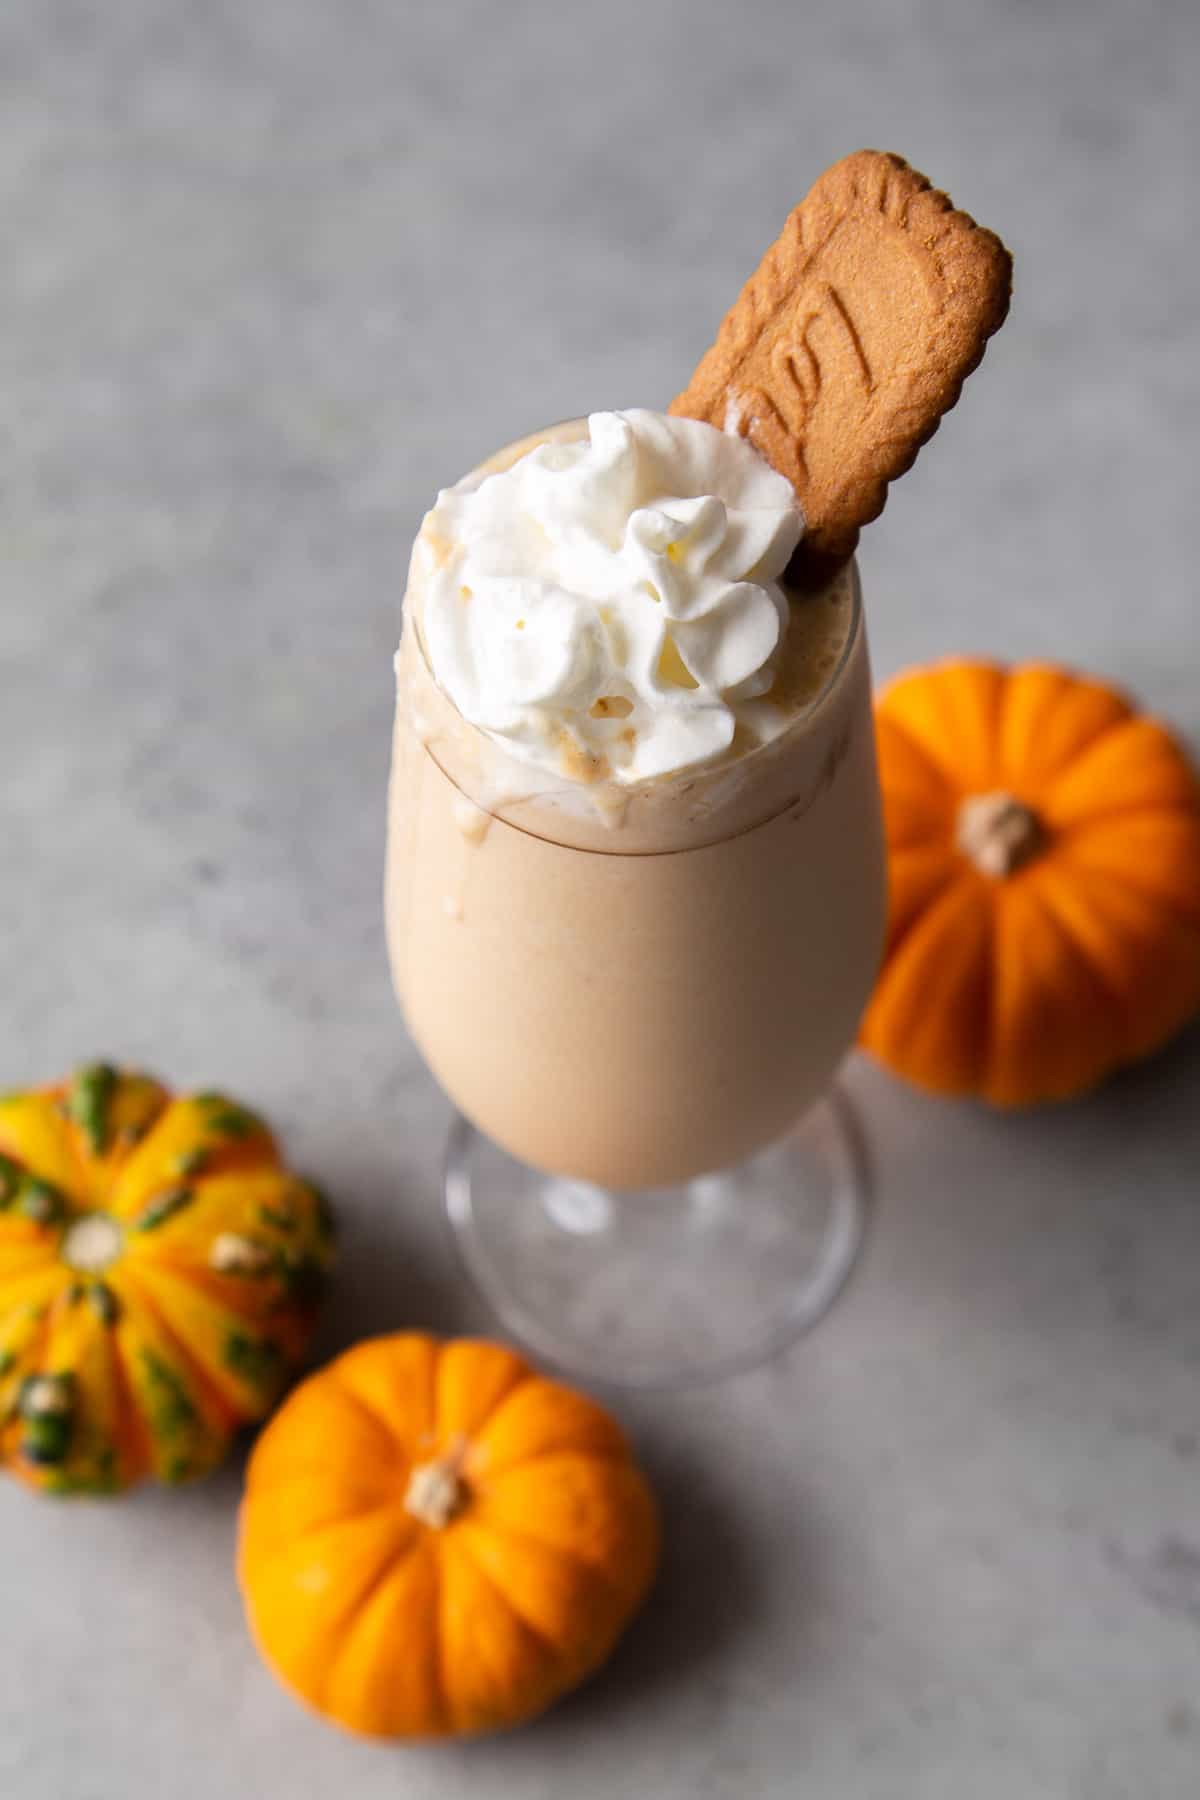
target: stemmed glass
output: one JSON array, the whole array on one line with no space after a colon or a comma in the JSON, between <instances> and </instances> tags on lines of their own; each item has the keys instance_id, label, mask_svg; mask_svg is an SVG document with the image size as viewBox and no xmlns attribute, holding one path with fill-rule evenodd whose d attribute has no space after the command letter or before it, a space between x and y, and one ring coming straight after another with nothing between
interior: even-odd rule
<instances>
[{"instance_id":1,"label":"stemmed glass","mask_svg":"<svg viewBox=\"0 0 1200 1800\"><path fill-rule=\"evenodd\" d=\"M412 1034L456 1108L445 1168L445 1206L468 1271L508 1330L561 1369L617 1384L661 1387L711 1379L759 1362L818 1322L843 1286L864 1236L865 1176L858 1122L834 1075L851 1044L878 965L885 915L884 860L870 702L870 678L857 570L841 573L847 617L839 654L820 685L775 743L667 793L589 795L590 811L497 780L496 748L457 715L430 676L419 636L419 596L410 591L402 648L389 817L387 916L393 979ZM501 452L468 481L514 460L535 438Z\"/></svg>"}]
</instances>

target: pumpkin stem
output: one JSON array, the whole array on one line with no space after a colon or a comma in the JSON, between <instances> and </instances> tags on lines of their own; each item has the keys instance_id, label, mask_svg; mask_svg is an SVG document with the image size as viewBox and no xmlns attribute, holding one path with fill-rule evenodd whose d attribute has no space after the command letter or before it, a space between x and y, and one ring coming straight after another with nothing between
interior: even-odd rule
<instances>
[{"instance_id":1,"label":"pumpkin stem","mask_svg":"<svg viewBox=\"0 0 1200 1800\"><path fill-rule=\"evenodd\" d=\"M108 1214L97 1211L78 1216L67 1228L61 1241L60 1252L63 1262L77 1271L93 1274L101 1273L120 1257L124 1244L124 1235L120 1224Z\"/></svg>"},{"instance_id":2,"label":"pumpkin stem","mask_svg":"<svg viewBox=\"0 0 1200 1800\"><path fill-rule=\"evenodd\" d=\"M1039 853L1046 841L1046 833L1039 817L1031 808L1004 790L968 796L959 807L956 832L957 847L974 865L981 874L993 879L1001 879L1012 874Z\"/></svg>"},{"instance_id":3,"label":"pumpkin stem","mask_svg":"<svg viewBox=\"0 0 1200 1800\"><path fill-rule=\"evenodd\" d=\"M442 1455L412 1468L404 1499L404 1506L409 1513L430 1529L439 1530L445 1528L465 1504L468 1490L460 1472L466 1451L466 1440L460 1437L454 1441Z\"/></svg>"}]
</instances>

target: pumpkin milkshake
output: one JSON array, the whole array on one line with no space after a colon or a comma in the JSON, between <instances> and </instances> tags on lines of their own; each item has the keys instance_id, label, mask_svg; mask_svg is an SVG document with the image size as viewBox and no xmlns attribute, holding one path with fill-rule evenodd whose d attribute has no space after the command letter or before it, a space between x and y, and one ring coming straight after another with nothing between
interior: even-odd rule
<instances>
[{"instance_id":1,"label":"pumpkin milkshake","mask_svg":"<svg viewBox=\"0 0 1200 1800\"><path fill-rule=\"evenodd\" d=\"M849 1044L875 975L883 937L884 887L867 658L852 566L813 594L789 594L782 579L803 527L792 488L746 443L699 422L637 411L601 414L510 448L442 497L425 520L413 554L400 655L388 869L387 924L396 987L412 1033L449 1096L491 1138L531 1165L619 1189L675 1183L736 1161L786 1130L825 1086Z\"/></svg>"},{"instance_id":2,"label":"pumpkin milkshake","mask_svg":"<svg viewBox=\"0 0 1200 1800\"><path fill-rule=\"evenodd\" d=\"M445 1200L468 1265L510 1329L565 1366L642 1384L710 1376L757 1361L819 1318L851 1267L863 1225L863 1185L857 1133L843 1097L824 1093L852 1040L876 975L884 931L884 861L865 641L853 555L859 535L950 407L1008 308L1011 262L1004 247L896 156L863 150L826 170L783 226L670 411L601 412L513 444L436 499L413 548L399 656L387 875L387 930L395 986L414 1038L459 1112L447 1164Z\"/></svg>"}]
</instances>

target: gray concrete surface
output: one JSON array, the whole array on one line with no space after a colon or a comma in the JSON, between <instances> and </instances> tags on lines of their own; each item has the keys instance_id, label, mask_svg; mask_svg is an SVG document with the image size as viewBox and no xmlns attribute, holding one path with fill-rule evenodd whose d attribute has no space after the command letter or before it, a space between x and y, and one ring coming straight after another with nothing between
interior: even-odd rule
<instances>
[{"instance_id":1,"label":"gray concrete surface","mask_svg":"<svg viewBox=\"0 0 1200 1800\"><path fill-rule=\"evenodd\" d=\"M1012 320L954 416L863 544L877 668L957 650L1052 655L1121 675L1192 734L1200 724L1195 536L1200 367L1195 185L1200 26L1192 4L712 0L599 4L236 0L9 0L0 12L0 1085L45 1076L97 1049L246 1092L341 1199L345 1254L322 1353L371 1328L482 1326L441 1230L436 1177L446 1111L391 1006L378 899L393 645L408 540L434 488L520 429L599 405L666 403L789 206L826 161L864 142L900 149L1013 244L1019 280ZM489 1747L406 1752L353 1744L302 1714L273 1686L246 1643L231 1574L237 1468L188 1493L64 1510L0 1488L0 1791L7 1800L272 1800L655 1795L656 1800L1188 1800L1200 1790L1200 1038L1081 1104L1011 1120L918 1099L865 1066L852 1069L879 1171L878 1226L859 1280L825 1328L773 1366L712 1391L621 1405L665 1497L669 1555L658 1595L609 1674L539 1727Z\"/></svg>"}]
</instances>

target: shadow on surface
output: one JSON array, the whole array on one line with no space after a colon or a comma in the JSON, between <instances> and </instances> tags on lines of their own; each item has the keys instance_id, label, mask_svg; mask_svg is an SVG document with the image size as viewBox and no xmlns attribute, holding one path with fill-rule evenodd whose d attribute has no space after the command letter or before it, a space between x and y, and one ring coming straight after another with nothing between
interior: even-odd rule
<instances>
[{"instance_id":1,"label":"shadow on surface","mask_svg":"<svg viewBox=\"0 0 1200 1800\"><path fill-rule=\"evenodd\" d=\"M322 1363L363 1338L391 1332L424 1330L451 1335L467 1329L466 1295L447 1238L444 1257L437 1254L440 1244L428 1245L428 1233L414 1232L413 1215L419 1207L441 1225L441 1194L427 1173L400 1162L357 1167L340 1185L336 1204L339 1228L337 1266L311 1360Z\"/></svg>"},{"instance_id":2,"label":"shadow on surface","mask_svg":"<svg viewBox=\"0 0 1200 1800\"><path fill-rule=\"evenodd\" d=\"M1200 1361L1200 1319L1195 1312L1193 1274L1200 1254L1200 1028L1193 1027L1157 1056L1117 1074L1088 1096L1060 1104L1003 1113L979 1105L947 1103L916 1093L874 1070L861 1104L868 1135L878 1138L880 1229L873 1260L874 1295L902 1294L948 1319L958 1314L973 1333L986 1326L1061 1335L1074 1328L1172 1338L1176 1351Z\"/></svg>"},{"instance_id":3,"label":"shadow on surface","mask_svg":"<svg viewBox=\"0 0 1200 1800\"><path fill-rule=\"evenodd\" d=\"M516 1756L535 1743L540 1755L566 1754L589 1733L636 1713L656 1711L682 1688L707 1687L714 1707L721 1705L717 1671L727 1667L736 1645L754 1631L763 1601L764 1577L739 1522L732 1494L717 1490L706 1468L676 1459L659 1464L651 1453L641 1458L662 1509L663 1561L652 1593L604 1669L527 1730L463 1745L461 1753L467 1763L503 1756L510 1747Z\"/></svg>"}]
</instances>

